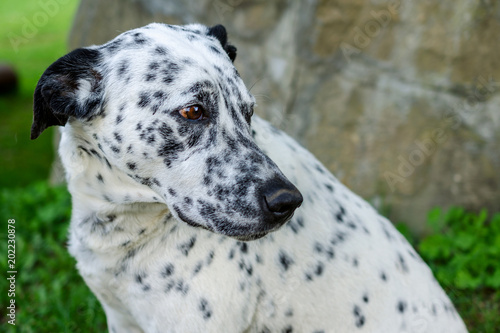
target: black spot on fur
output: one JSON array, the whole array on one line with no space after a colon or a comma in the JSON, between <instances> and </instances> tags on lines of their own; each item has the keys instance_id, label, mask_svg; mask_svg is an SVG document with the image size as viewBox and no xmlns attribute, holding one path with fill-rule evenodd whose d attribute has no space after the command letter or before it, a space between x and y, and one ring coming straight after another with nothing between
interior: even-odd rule
<instances>
[{"instance_id":1,"label":"black spot on fur","mask_svg":"<svg viewBox=\"0 0 500 333\"><path fill-rule=\"evenodd\" d=\"M240 251L244 254L246 254L248 251L248 245L246 243L242 242L240 242Z\"/></svg>"},{"instance_id":2,"label":"black spot on fur","mask_svg":"<svg viewBox=\"0 0 500 333\"><path fill-rule=\"evenodd\" d=\"M161 272L161 277L164 278L171 276L174 272L174 268L173 264L169 263L170 264L167 264Z\"/></svg>"},{"instance_id":3,"label":"black spot on fur","mask_svg":"<svg viewBox=\"0 0 500 333\"><path fill-rule=\"evenodd\" d=\"M184 197L184 201L187 205L191 206L192 204L192 199L188 197Z\"/></svg>"},{"instance_id":4,"label":"black spot on fur","mask_svg":"<svg viewBox=\"0 0 500 333\"><path fill-rule=\"evenodd\" d=\"M148 40L144 37L142 33L141 33L138 32L133 35L134 41L134 43L141 46L147 44Z\"/></svg>"},{"instance_id":5,"label":"black spot on fur","mask_svg":"<svg viewBox=\"0 0 500 333\"><path fill-rule=\"evenodd\" d=\"M165 294L166 293L169 293L173 288L175 286L175 282L173 281L169 281L166 285L164 289Z\"/></svg>"},{"instance_id":6,"label":"black spot on fur","mask_svg":"<svg viewBox=\"0 0 500 333\"><path fill-rule=\"evenodd\" d=\"M206 299L202 298L200 302L199 309L202 313L203 314L203 318L206 320L210 319L212 315L212 311Z\"/></svg>"},{"instance_id":7,"label":"black spot on fur","mask_svg":"<svg viewBox=\"0 0 500 333\"><path fill-rule=\"evenodd\" d=\"M193 236L186 242L179 245L178 248L185 256L189 256L188 255L190 251L194 246L196 241L196 237L194 236Z\"/></svg>"},{"instance_id":8,"label":"black spot on fur","mask_svg":"<svg viewBox=\"0 0 500 333\"><path fill-rule=\"evenodd\" d=\"M158 130L159 134L163 140L163 141L158 150L158 156L164 158L164 162L169 168L173 160L177 159L178 153L184 149L184 147L182 143L176 139L172 129L166 123L162 123Z\"/></svg>"},{"instance_id":9,"label":"black spot on fur","mask_svg":"<svg viewBox=\"0 0 500 333\"><path fill-rule=\"evenodd\" d=\"M364 315L363 315L359 306L355 305L353 311L355 318L355 323L356 327L360 328L360 327L364 326L366 319Z\"/></svg>"},{"instance_id":10,"label":"black spot on fur","mask_svg":"<svg viewBox=\"0 0 500 333\"><path fill-rule=\"evenodd\" d=\"M408 265L403 257L399 252L398 255L398 259L400 266L404 273L408 273L409 271Z\"/></svg>"},{"instance_id":11,"label":"black spot on fur","mask_svg":"<svg viewBox=\"0 0 500 333\"><path fill-rule=\"evenodd\" d=\"M117 125L122 122L123 118L123 117L120 113L116 118L115 124Z\"/></svg>"},{"instance_id":12,"label":"black spot on fur","mask_svg":"<svg viewBox=\"0 0 500 333\"><path fill-rule=\"evenodd\" d=\"M321 263L318 263L315 269L314 273L318 276L322 275L324 267L323 263L319 262Z\"/></svg>"},{"instance_id":13,"label":"black spot on fur","mask_svg":"<svg viewBox=\"0 0 500 333\"><path fill-rule=\"evenodd\" d=\"M210 251L206 260L206 264L209 265L212 263L213 259L215 254L214 251Z\"/></svg>"},{"instance_id":14,"label":"black spot on fur","mask_svg":"<svg viewBox=\"0 0 500 333\"><path fill-rule=\"evenodd\" d=\"M166 84L171 84L175 79L176 78L172 75L168 74L163 77L162 82Z\"/></svg>"},{"instance_id":15,"label":"black spot on fur","mask_svg":"<svg viewBox=\"0 0 500 333\"><path fill-rule=\"evenodd\" d=\"M120 47L123 41L122 39L116 39L106 44L105 47L110 54L114 54Z\"/></svg>"},{"instance_id":16,"label":"black spot on fur","mask_svg":"<svg viewBox=\"0 0 500 333\"><path fill-rule=\"evenodd\" d=\"M153 95L154 98L157 99L164 99L166 95L163 91L156 91Z\"/></svg>"},{"instance_id":17,"label":"black spot on fur","mask_svg":"<svg viewBox=\"0 0 500 333\"><path fill-rule=\"evenodd\" d=\"M164 47L158 46L157 46L154 51L157 55L167 55L167 51Z\"/></svg>"},{"instance_id":18,"label":"black spot on fur","mask_svg":"<svg viewBox=\"0 0 500 333\"><path fill-rule=\"evenodd\" d=\"M221 51L219 49L212 45L209 46L209 47L211 51L217 54L221 54Z\"/></svg>"},{"instance_id":19,"label":"black spot on fur","mask_svg":"<svg viewBox=\"0 0 500 333\"><path fill-rule=\"evenodd\" d=\"M128 72L128 64L127 60L123 60L119 65L118 68L117 73L119 77L119 78L123 78L124 74Z\"/></svg>"},{"instance_id":20,"label":"black spot on fur","mask_svg":"<svg viewBox=\"0 0 500 333\"><path fill-rule=\"evenodd\" d=\"M125 254L124 261L125 261L132 258L136 255L137 251L137 249L135 248L130 250L129 250L126 255Z\"/></svg>"},{"instance_id":21,"label":"black spot on fur","mask_svg":"<svg viewBox=\"0 0 500 333\"><path fill-rule=\"evenodd\" d=\"M143 284L144 282L143 280L148 276L144 273L139 273L141 274L136 274L135 279L136 282L140 284Z\"/></svg>"},{"instance_id":22,"label":"black spot on fur","mask_svg":"<svg viewBox=\"0 0 500 333\"><path fill-rule=\"evenodd\" d=\"M245 271L250 277L253 273L253 266L249 263L245 262L243 259L239 261L239 266L240 270Z\"/></svg>"},{"instance_id":23,"label":"black spot on fur","mask_svg":"<svg viewBox=\"0 0 500 333\"><path fill-rule=\"evenodd\" d=\"M136 164L132 162L127 162L126 164L128 168L128 169L132 170L136 170Z\"/></svg>"},{"instance_id":24,"label":"black spot on fur","mask_svg":"<svg viewBox=\"0 0 500 333\"><path fill-rule=\"evenodd\" d=\"M143 108L149 105L151 101L151 97L150 97L149 93L143 92L141 92L139 96L139 100L137 104L139 107Z\"/></svg>"},{"instance_id":25,"label":"black spot on fur","mask_svg":"<svg viewBox=\"0 0 500 333\"><path fill-rule=\"evenodd\" d=\"M189 286L186 284L181 280L180 282L179 280L175 286L176 291L177 291L184 295L188 295L187 294L189 290Z\"/></svg>"},{"instance_id":26,"label":"black spot on fur","mask_svg":"<svg viewBox=\"0 0 500 333\"><path fill-rule=\"evenodd\" d=\"M397 308L398 312L403 313L404 313L407 307L407 306L406 302L401 300L397 304Z\"/></svg>"},{"instance_id":27,"label":"black spot on fur","mask_svg":"<svg viewBox=\"0 0 500 333\"><path fill-rule=\"evenodd\" d=\"M113 133L115 140L119 143L123 142L122 141L122 138L120 134L116 132Z\"/></svg>"},{"instance_id":28,"label":"black spot on fur","mask_svg":"<svg viewBox=\"0 0 500 333\"><path fill-rule=\"evenodd\" d=\"M286 271L289 269L290 265L294 263L293 259L283 252L280 252L279 257L279 263L280 263L282 268Z\"/></svg>"},{"instance_id":29,"label":"black spot on fur","mask_svg":"<svg viewBox=\"0 0 500 333\"><path fill-rule=\"evenodd\" d=\"M193 275L194 275L198 274L201 270L203 266L202 262L198 262L195 267L193 271Z\"/></svg>"}]
</instances>

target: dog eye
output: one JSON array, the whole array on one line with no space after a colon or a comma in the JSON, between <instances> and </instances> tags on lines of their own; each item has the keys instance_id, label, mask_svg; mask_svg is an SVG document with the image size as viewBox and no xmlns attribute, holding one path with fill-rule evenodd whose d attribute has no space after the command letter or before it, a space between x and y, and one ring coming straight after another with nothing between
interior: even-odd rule
<instances>
[{"instance_id":1,"label":"dog eye","mask_svg":"<svg viewBox=\"0 0 500 333\"><path fill-rule=\"evenodd\" d=\"M185 118L191 120L200 120L204 118L204 110L201 106L197 105L195 105L191 106L185 107L179 110L179 113Z\"/></svg>"}]
</instances>

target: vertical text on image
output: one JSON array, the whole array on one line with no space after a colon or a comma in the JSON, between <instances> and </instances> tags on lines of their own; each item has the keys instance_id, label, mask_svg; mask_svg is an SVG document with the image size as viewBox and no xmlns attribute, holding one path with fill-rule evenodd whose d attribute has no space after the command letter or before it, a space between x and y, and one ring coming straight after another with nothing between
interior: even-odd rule
<instances>
[{"instance_id":1,"label":"vertical text on image","mask_svg":"<svg viewBox=\"0 0 500 333\"><path fill-rule=\"evenodd\" d=\"M9 301L7 308L7 317L9 318L8 323L15 326L16 316L16 301L15 297L16 285L16 274L17 274L15 261L16 257L15 244L16 244L15 233L15 219L7 219L7 230L8 234L7 247L7 258L8 260L7 265L8 269L6 273L7 273L8 286L7 294Z\"/></svg>"}]
</instances>

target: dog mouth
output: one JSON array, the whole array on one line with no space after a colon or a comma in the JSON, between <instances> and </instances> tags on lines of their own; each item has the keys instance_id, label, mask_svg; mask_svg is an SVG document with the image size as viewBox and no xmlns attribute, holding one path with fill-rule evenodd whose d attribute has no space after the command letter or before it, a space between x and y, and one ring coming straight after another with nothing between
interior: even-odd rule
<instances>
[{"instance_id":1,"label":"dog mouth","mask_svg":"<svg viewBox=\"0 0 500 333\"><path fill-rule=\"evenodd\" d=\"M293 210L283 214L277 220L275 215L273 219L269 220L265 217L260 221L256 223L251 223L244 226L240 225L239 227L234 225L234 221L225 219L214 219L207 225L200 224L194 219L192 219L186 214L178 206L174 206L174 210L178 215L180 220L195 228L201 228L219 235L223 235L241 241L250 241L262 238L271 233L276 231L284 226L293 216L295 211Z\"/></svg>"},{"instance_id":2,"label":"dog mouth","mask_svg":"<svg viewBox=\"0 0 500 333\"><path fill-rule=\"evenodd\" d=\"M250 241L259 239L264 237L271 233L276 231L280 229L293 217L294 213L295 212L291 212L291 213L284 217L279 223L275 224L274 225L273 227L263 231L258 231L254 233L249 233L241 235L226 235L240 241Z\"/></svg>"},{"instance_id":3,"label":"dog mouth","mask_svg":"<svg viewBox=\"0 0 500 333\"><path fill-rule=\"evenodd\" d=\"M268 235L269 232L262 232L264 233L259 233L251 235L243 236L229 236L239 241L251 241L256 240L262 238L267 235Z\"/></svg>"}]
</instances>

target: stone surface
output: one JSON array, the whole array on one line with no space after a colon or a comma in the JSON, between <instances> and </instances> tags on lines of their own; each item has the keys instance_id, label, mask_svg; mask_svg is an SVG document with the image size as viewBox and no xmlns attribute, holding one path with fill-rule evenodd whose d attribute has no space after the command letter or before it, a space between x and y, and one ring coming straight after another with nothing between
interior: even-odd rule
<instances>
[{"instance_id":1,"label":"stone surface","mask_svg":"<svg viewBox=\"0 0 500 333\"><path fill-rule=\"evenodd\" d=\"M320 0L298 1L273 0L261 1L228 0L180 1L158 0L83 0L76 18L70 41L72 47L105 42L122 31L156 21L174 24L198 22L210 25L223 23L230 34L230 41L238 47L236 65L258 102L257 112L296 138L316 155L336 176L353 190L374 204L394 221L406 221L415 232L425 232L426 212L434 206L462 205L472 209L486 207L493 211L500 211L500 85L500 2L461 0L450 2L431 0L416 1L402 0Z\"/></svg>"}]
</instances>

